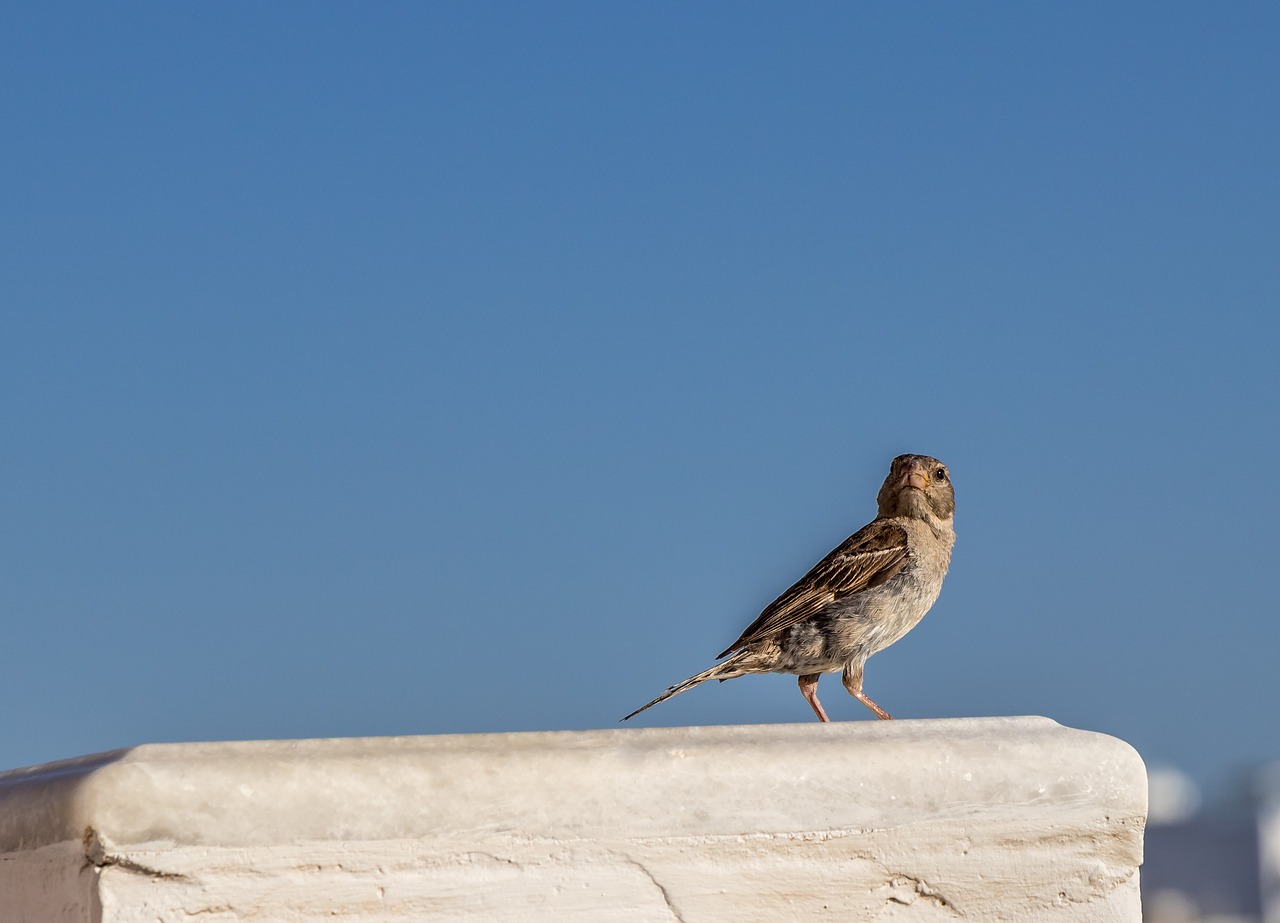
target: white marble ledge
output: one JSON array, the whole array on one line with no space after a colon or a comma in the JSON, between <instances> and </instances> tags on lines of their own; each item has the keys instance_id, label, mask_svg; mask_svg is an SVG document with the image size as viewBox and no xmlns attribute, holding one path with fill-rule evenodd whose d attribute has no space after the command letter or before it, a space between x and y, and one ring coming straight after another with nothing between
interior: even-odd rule
<instances>
[{"instance_id":1,"label":"white marble ledge","mask_svg":"<svg viewBox=\"0 0 1280 923\"><path fill-rule=\"evenodd\" d=\"M83 838L87 829L114 845L155 843L247 846L291 840L366 840L476 835L520 831L561 838L609 834L615 837L727 836L804 831L878 829L935 820L1026 815L1042 809L1063 820L1146 818L1145 768L1133 747L1112 737L1064 727L1046 718L1016 717L456 735L449 736L152 744L0 774L0 854Z\"/></svg>"},{"instance_id":2,"label":"white marble ledge","mask_svg":"<svg viewBox=\"0 0 1280 923\"><path fill-rule=\"evenodd\" d=\"M1145 768L1131 746L1104 735L1065 728L1043 717L642 729L422 737L149 745L0 774L0 923L149 923L198 917L206 923L324 920L363 923L517 920L526 923L642 921L693 923L796 920L999 920L1044 923L1141 923L1138 877L1146 806Z\"/></svg>"}]
</instances>

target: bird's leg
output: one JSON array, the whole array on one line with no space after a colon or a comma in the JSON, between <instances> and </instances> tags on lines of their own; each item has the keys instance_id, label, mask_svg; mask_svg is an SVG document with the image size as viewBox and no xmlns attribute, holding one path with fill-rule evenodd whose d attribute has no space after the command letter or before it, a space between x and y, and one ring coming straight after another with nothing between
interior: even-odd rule
<instances>
[{"instance_id":1,"label":"bird's leg","mask_svg":"<svg viewBox=\"0 0 1280 923\"><path fill-rule=\"evenodd\" d=\"M817 687L820 674L811 674L809 675L801 675L798 679L800 690L821 722L830 722L817 696Z\"/></svg>"},{"instance_id":2,"label":"bird's leg","mask_svg":"<svg viewBox=\"0 0 1280 923\"><path fill-rule=\"evenodd\" d=\"M843 685L851 695L867 707L881 720L892 720L891 716L862 691L863 668L861 664L850 663L844 670L842 676Z\"/></svg>"}]
</instances>

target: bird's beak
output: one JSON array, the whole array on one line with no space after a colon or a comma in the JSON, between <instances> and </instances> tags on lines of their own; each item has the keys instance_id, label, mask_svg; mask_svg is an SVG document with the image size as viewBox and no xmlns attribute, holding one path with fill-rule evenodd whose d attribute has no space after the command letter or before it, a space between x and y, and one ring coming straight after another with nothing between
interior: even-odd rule
<instances>
[{"instance_id":1,"label":"bird's beak","mask_svg":"<svg viewBox=\"0 0 1280 923\"><path fill-rule=\"evenodd\" d=\"M923 490L926 489L929 483L929 478L924 466L918 463L913 463L904 470L900 483L901 487Z\"/></svg>"}]
</instances>

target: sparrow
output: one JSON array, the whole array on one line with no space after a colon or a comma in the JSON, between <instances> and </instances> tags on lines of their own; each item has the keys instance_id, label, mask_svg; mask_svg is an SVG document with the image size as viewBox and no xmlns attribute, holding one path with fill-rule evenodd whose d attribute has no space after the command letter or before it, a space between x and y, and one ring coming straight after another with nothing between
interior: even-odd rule
<instances>
[{"instance_id":1,"label":"sparrow","mask_svg":"<svg viewBox=\"0 0 1280 923\"><path fill-rule=\"evenodd\" d=\"M820 675L841 671L844 688L881 720L892 718L862 690L864 667L869 657L899 640L917 624L936 601L949 566L954 541L954 492L948 467L930 456L907 454L896 457L877 495L878 516L843 542L761 612L736 641L716 658L724 661L667 689L662 695L626 716L624 721L665 700L711 679L721 681L759 672L797 674L801 692L820 721L830 721L816 694Z\"/></svg>"}]
</instances>

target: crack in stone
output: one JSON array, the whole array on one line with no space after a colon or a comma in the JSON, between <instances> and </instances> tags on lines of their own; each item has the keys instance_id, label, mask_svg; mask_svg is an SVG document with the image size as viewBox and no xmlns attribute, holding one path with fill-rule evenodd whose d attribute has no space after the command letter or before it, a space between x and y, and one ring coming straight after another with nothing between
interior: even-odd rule
<instances>
[{"instance_id":1,"label":"crack in stone","mask_svg":"<svg viewBox=\"0 0 1280 923\"><path fill-rule=\"evenodd\" d=\"M110 853L96 830L91 826L86 828L83 839L86 863L101 871L110 867L160 880L177 881L188 881L190 876L179 873L166 871L150 867L132 859Z\"/></svg>"},{"instance_id":2,"label":"crack in stone","mask_svg":"<svg viewBox=\"0 0 1280 923\"><path fill-rule=\"evenodd\" d=\"M670 894L643 863L630 856L624 856L625 860L641 871L659 892L666 906L676 923L687 923L675 905Z\"/></svg>"},{"instance_id":3,"label":"crack in stone","mask_svg":"<svg viewBox=\"0 0 1280 923\"><path fill-rule=\"evenodd\" d=\"M161 880L178 881L185 881L189 880L188 876L180 873L170 872L150 867L131 859L123 857L110 855L104 855L91 863L98 869L116 868L129 872Z\"/></svg>"}]
</instances>

